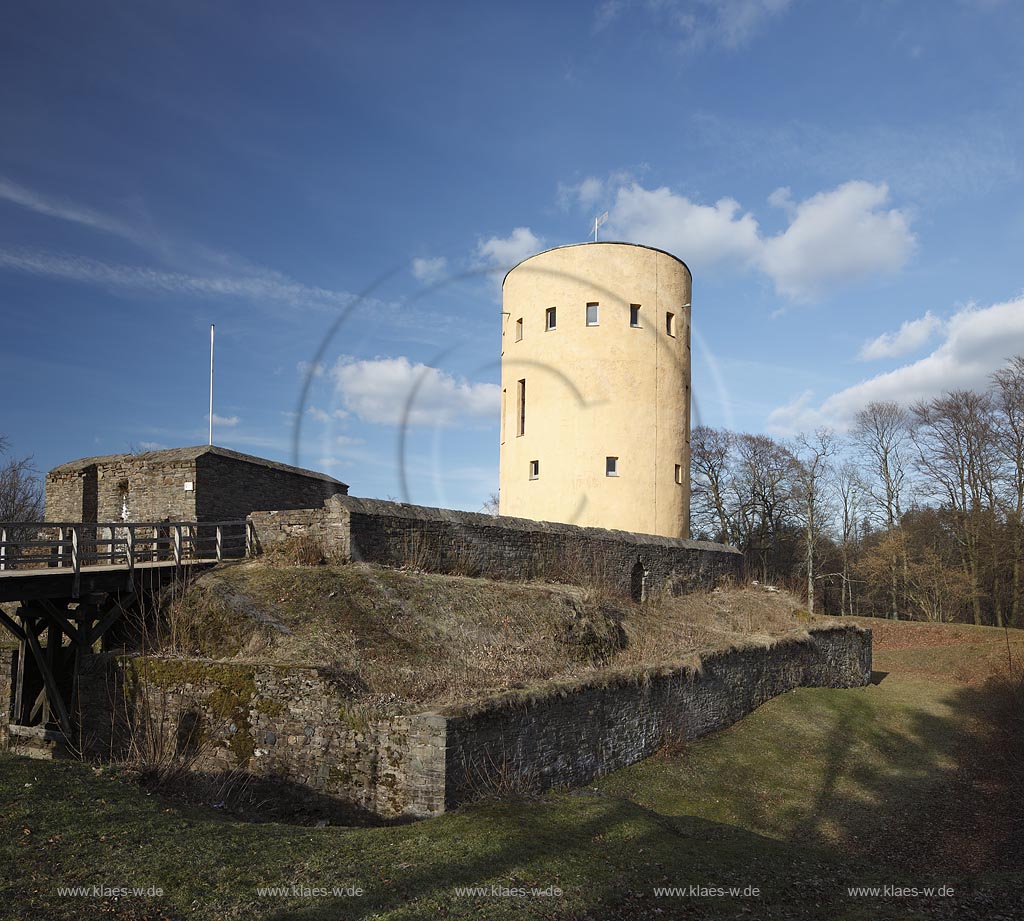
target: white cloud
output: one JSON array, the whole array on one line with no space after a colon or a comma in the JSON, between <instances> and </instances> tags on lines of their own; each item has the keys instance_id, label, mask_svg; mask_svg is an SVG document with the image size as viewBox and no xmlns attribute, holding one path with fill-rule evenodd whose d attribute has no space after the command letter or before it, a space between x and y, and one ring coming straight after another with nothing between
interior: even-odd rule
<instances>
[{"instance_id":1,"label":"white cloud","mask_svg":"<svg viewBox=\"0 0 1024 921\"><path fill-rule=\"evenodd\" d=\"M600 32L608 28L632 6L656 19L657 23L682 39L683 47L690 50L715 45L736 49L746 44L770 19L783 13L791 6L792 0L657 0L653 2L631 4L625 0L606 0L597 9L593 23L593 32Z\"/></svg>"},{"instance_id":2,"label":"white cloud","mask_svg":"<svg viewBox=\"0 0 1024 921\"><path fill-rule=\"evenodd\" d=\"M943 321L928 311L924 316L913 320L905 321L896 332L885 333L863 345L858 356L860 360L865 361L897 357L913 352L929 341L943 327Z\"/></svg>"},{"instance_id":3,"label":"white cloud","mask_svg":"<svg viewBox=\"0 0 1024 921\"><path fill-rule=\"evenodd\" d=\"M140 441L139 446L140 450L147 452L152 451L163 450L167 448L167 445L158 442L150 441Z\"/></svg>"},{"instance_id":4,"label":"white cloud","mask_svg":"<svg viewBox=\"0 0 1024 921\"><path fill-rule=\"evenodd\" d=\"M337 421L341 421L349 417L349 413L342 409L335 409L331 411L327 411L315 406L310 406L306 412L313 420L323 423L327 423L333 420Z\"/></svg>"},{"instance_id":5,"label":"white cloud","mask_svg":"<svg viewBox=\"0 0 1024 921\"><path fill-rule=\"evenodd\" d=\"M872 401L892 401L905 405L921 400L933 398L951 390L985 388L993 372L1004 366L1008 359L1024 353L1024 296L1014 300L982 308L971 305L955 313L945 325L945 338L936 349L924 358L889 372L877 375L831 395L816 407L812 405L812 394L806 392L789 404L772 411L767 420L767 429L778 434L790 434L811 429L823 424L839 429L846 428L856 412Z\"/></svg>"},{"instance_id":6,"label":"white cloud","mask_svg":"<svg viewBox=\"0 0 1024 921\"><path fill-rule=\"evenodd\" d=\"M8 269L36 275L106 286L209 297L242 297L257 302L281 303L294 307L330 307L349 306L358 300L355 295L303 284L274 271L263 271L256 274L232 276L205 276L165 271L139 266L114 265L78 256L40 251L0 250L0 269Z\"/></svg>"},{"instance_id":7,"label":"white cloud","mask_svg":"<svg viewBox=\"0 0 1024 921\"><path fill-rule=\"evenodd\" d=\"M854 180L795 203L788 188L775 189L768 202L788 212L788 226L775 236L764 236L755 217L732 198L723 198L712 205L698 203L665 187L649 190L632 180L618 187L611 212L609 237L665 248L679 256L697 272L719 265L760 270L771 279L777 291L793 300L806 300L819 296L834 284L847 283L866 276L897 271L907 262L917 245L908 214L900 209L884 209L890 196L886 185Z\"/></svg>"},{"instance_id":8,"label":"white cloud","mask_svg":"<svg viewBox=\"0 0 1024 921\"><path fill-rule=\"evenodd\" d=\"M98 230L133 239L135 235L129 226L106 215L85 207L51 199L0 176L0 200L9 202L39 214L82 225Z\"/></svg>"},{"instance_id":9,"label":"white cloud","mask_svg":"<svg viewBox=\"0 0 1024 921\"><path fill-rule=\"evenodd\" d=\"M504 238L494 237L478 242L477 253L482 260L498 269L508 270L520 262L543 249L543 239L537 236L528 227L516 227L509 236Z\"/></svg>"},{"instance_id":10,"label":"white cloud","mask_svg":"<svg viewBox=\"0 0 1024 921\"><path fill-rule=\"evenodd\" d=\"M707 266L725 262L745 264L757 259L761 248L757 222L749 213L740 214L740 205L731 198L722 198L712 206L697 204L665 187L648 190L633 182L618 189L610 217L610 226L615 229L608 235L665 249L678 255L689 264Z\"/></svg>"},{"instance_id":11,"label":"white cloud","mask_svg":"<svg viewBox=\"0 0 1024 921\"><path fill-rule=\"evenodd\" d=\"M345 407L364 421L381 424L392 424L456 426L472 421L497 418L500 405L500 387L490 383L471 383L429 366L410 362L407 357L358 360L343 356L331 371L336 390Z\"/></svg>"},{"instance_id":12,"label":"white cloud","mask_svg":"<svg viewBox=\"0 0 1024 921\"><path fill-rule=\"evenodd\" d=\"M441 256L433 258L414 258L412 262L412 274L418 280L424 282L431 282L440 279L444 274L447 267L447 261L446 257Z\"/></svg>"},{"instance_id":13,"label":"white cloud","mask_svg":"<svg viewBox=\"0 0 1024 921\"><path fill-rule=\"evenodd\" d=\"M811 298L821 293L830 283L847 281L882 272L895 272L908 261L916 245L907 214L897 209L880 210L889 200L888 186L852 180L830 191L817 194L793 207L791 222L785 231L764 241L761 256L761 269L772 278L779 293L799 300Z\"/></svg>"},{"instance_id":14,"label":"white cloud","mask_svg":"<svg viewBox=\"0 0 1024 921\"><path fill-rule=\"evenodd\" d=\"M232 428L237 426L241 420L237 415L229 416L221 416L214 412L213 417L213 423L215 427L225 427ZM207 421L209 421L209 413L206 416Z\"/></svg>"}]
</instances>

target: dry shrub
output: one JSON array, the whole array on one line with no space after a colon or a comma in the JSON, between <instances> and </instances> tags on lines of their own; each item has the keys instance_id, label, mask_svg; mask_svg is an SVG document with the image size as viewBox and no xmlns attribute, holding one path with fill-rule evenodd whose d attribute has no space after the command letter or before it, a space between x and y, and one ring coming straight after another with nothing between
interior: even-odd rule
<instances>
[{"instance_id":1,"label":"dry shrub","mask_svg":"<svg viewBox=\"0 0 1024 921\"><path fill-rule=\"evenodd\" d=\"M262 555L267 563L283 566L319 566L327 563L327 556L321 543L315 536L307 532L293 535L283 540L265 546Z\"/></svg>"},{"instance_id":2,"label":"dry shrub","mask_svg":"<svg viewBox=\"0 0 1024 921\"><path fill-rule=\"evenodd\" d=\"M503 741L500 755L485 750L470 761L464 761L464 770L470 800L518 798L535 794L541 789L541 776L533 767L509 756Z\"/></svg>"},{"instance_id":3,"label":"dry shrub","mask_svg":"<svg viewBox=\"0 0 1024 921\"><path fill-rule=\"evenodd\" d=\"M557 575L558 580L570 585L580 586L586 590L585 600L591 604L616 603L629 600L627 591L622 588L621 574L616 572L606 556L590 554L582 545L574 544L559 557Z\"/></svg>"},{"instance_id":4,"label":"dry shrub","mask_svg":"<svg viewBox=\"0 0 1024 921\"><path fill-rule=\"evenodd\" d=\"M664 665L678 663L696 650L740 641L749 636L779 636L800 627L799 608L792 596L784 592L766 592L751 588L720 588L713 591L674 596L666 592L633 609L624 626L629 640L627 648L613 660L616 665Z\"/></svg>"}]
</instances>

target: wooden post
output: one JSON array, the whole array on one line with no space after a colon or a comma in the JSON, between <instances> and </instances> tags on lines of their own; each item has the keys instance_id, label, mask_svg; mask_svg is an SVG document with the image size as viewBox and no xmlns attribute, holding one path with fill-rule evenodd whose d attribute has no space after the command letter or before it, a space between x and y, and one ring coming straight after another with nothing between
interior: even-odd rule
<instances>
[{"instance_id":1,"label":"wooden post","mask_svg":"<svg viewBox=\"0 0 1024 921\"><path fill-rule=\"evenodd\" d=\"M173 546L174 554L174 560L176 567L180 567L182 563L182 527L180 523L173 524L174 538Z\"/></svg>"},{"instance_id":2,"label":"wooden post","mask_svg":"<svg viewBox=\"0 0 1024 921\"><path fill-rule=\"evenodd\" d=\"M65 552L64 542L66 537L66 529L62 526L58 526L57 531L57 541L58 541L56 554L57 558L57 568L64 568Z\"/></svg>"},{"instance_id":3,"label":"wooden post","mask_svg":"<svg viewBox=\"0 0 1024 921\"><path fill-rule=\"evenodd\" d=\"M71 721L52 672L48 667L46 657L43 652L34 631L30 629L26 632L26 636L43 678L46 694L47 707L52 707L55 711L62 729L69 740L71 739Z\"/></svg>"},{"instance_id":4,"label":"wooden post","mask_svg":"<svg viewBox=\"0 0 1024 921\"><path fill-rule=\"evenodd\" d=\"M7 548L6 549L7 533L7 528L0 528L0 571L5 570L6 566Z\"/></svg>"},{"instance_id":5,"label":"wooden post","mask_svg":"<svg viewBox=\"0 0 1024 921\"><path fill-rule=\"evenodd\" d=\"M222 562L223 556L223 546L222 527L219 523L216 527L216 556L217 562Z\"/></svg>"},{"instance_id":6,"label":"wooden post","mask_svg":"<svg viewBox=\"0 0 1024 921\"><path fill-rule=\"evenodd\" d=\"M71 548L72 554L73 582L72 597L77 598L79 594L81 566L80 543L80 525L76 524L72 526L72 544Z\"/></svg>"},{"instance_id":7,"label":"wooden post","mask_svg":"<svg viewBox=\"0 0 1024 921\"><path fill-rule=\"evenodd\" d=\"M252 521L247 518L245 524L245 555L250 558L255 556L255 540L254 527Z\"/></svg>"},{"instance_id":8,"label":"wooden post","mask_svg":"<svg viewBox=\"0 0 1024 921\"><path fill-rule=\"evenodd\" d=\"M134 576L135 560L135 528L134 524L127 524L126 549L126 558L130 577Z\"/></svg>"}]
</instances>

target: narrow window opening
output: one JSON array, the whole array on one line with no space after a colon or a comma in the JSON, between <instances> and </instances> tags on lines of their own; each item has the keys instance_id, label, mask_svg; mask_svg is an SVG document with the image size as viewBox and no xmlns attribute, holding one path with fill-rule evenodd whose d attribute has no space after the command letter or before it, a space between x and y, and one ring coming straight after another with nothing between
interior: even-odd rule
<instances>
[{"instance_id":1,"label":"narrow window opening","mask_svg":"<svg viewBox=\"0 0 1024 921\"><path fill-rule=\"evenodd\" d=\"M675 483L682 486L683 479L682 468L682 464L675 464Z\"/></svg>"},{"instance_id":2,"label":"narrow window opening","mask_svg":"<svg viewBox=\"0 0 1024 921\"><path fill-rule=\"evenodd\" d=\"M647 571L644 566L642 560L638 558L632 569L630 579L630 591L633 602L642 603L646 598L647 593L646 589Z\"/></svg>"},{"instance_id":3,"label":"narrow window opening","mask_svg":"<svg viewBox=\"0 0 1024 921\"><path fill-rule=\"evenodd\" d=\"M526 393L526 380L522 379L518 381L518 406L517 435L520 436L525 433Z\"/></svg>"},{"instance_id":4,"label":"narrow window opening","mask_svg":"<svg viewBox=\"0 0 1024 921\"><path fill-rule=\"evenodd\" d=\"M554 330L556 327L556 307L549 307L546 311L546 330Z\"/></svg>"},{"instance_id":5,"label":"narrow window opening","mask_svg":"<svg viewBox=\"0 0 1024 921\"><path fill-rule=\"evenodd\" d=\"M639 317L640 311L640 305L636 304L630 304L630 326L633 328L640 328L640 321Z\"/></svg>"},{"instance_id":6,"label":"narrow window opening","mask_svg":"<svg viewBox=\"0 0 1024 921\"><path fill-rule=\"evenodd\" d=\"M599 304L595 302L591 302L586 305L586 326L599 326Z\"/></svg>"},{"instance_id":7,"label":"narrow window opening","mask_svg":"<svg viewBox=\"0 0 1024 921\"><path fill-rule=\"evenodd\" d=\"M606 459L606 476L611 477L618 476L618 457L608 456Z\"/></svg>"},{"instance_id":8,"label":"narrow window opening","mask_svg":"<svg viewBox=\"0 0 1024 921\"><path fill-rule=\"evenodd\" d=\"M520 341L523 337L523 318L516 319L516 326L515 341Z\"/></svg>"},{"instance_id":9,"label":"narrow window opening","mask_svg":"<svg viewBox=\"0 0 1024 921\"><path fill-rule=\"evenodd\" d=\"M675 314L671 312L666 312L666 331L669 336L675 337Z\"/></svg>"},{"instance_id":10,"label":"narrow window opening","mask_svg":"<svg viewBox=\"0 0 1024 921\"><path fill-rule=\"evenodd\" d=\"M529 463L529 477L531 480L535 480L539 478L539 460L531 460Z\"/></svg>"},{"instance_id":11,"label":"narrow window opening","mask_svg":"<svg viewBox=\"0 0 1024 921\"><path fill-rule=\"evenodd\" d=\"M506 406L507 390L503 387L501 398L500 438L500 443L504 444L505 440L506 422Z\"/></svg>"}]
</instances>

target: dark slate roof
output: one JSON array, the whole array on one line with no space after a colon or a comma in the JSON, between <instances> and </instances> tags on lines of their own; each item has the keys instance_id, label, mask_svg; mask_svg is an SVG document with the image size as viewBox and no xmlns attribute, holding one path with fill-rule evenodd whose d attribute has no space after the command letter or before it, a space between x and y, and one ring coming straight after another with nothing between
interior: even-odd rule
<instances>
[{"instance_id":1,"label":"dark slate roof","mask_svg":"<svg viewBox=\"0 0 1024 921\"><path fill-rule=\"evenodd\" d=\"M129 460L154 465L194 460L203 455L211 454L280 471L296 474L347 487L344 483L326 474L309 470L216 446L202 445L198 446L159 450L135 454L123 454L87 457L62 464L51 469L48 474L73 473L94 465L100 465Z\"/></svg>"}]
</instances>

